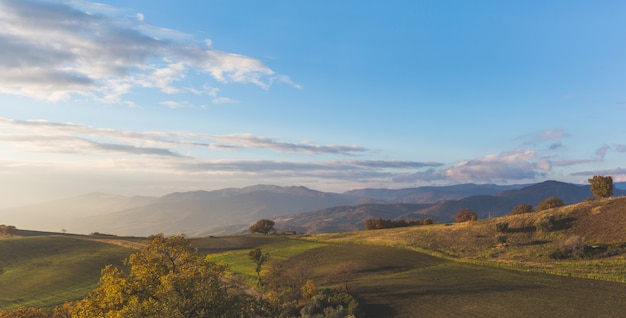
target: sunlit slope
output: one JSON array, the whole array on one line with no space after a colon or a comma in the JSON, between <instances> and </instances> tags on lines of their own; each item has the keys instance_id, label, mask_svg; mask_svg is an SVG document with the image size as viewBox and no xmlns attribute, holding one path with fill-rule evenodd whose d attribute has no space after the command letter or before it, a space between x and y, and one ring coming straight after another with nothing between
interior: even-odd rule
<instances>
[{"instance_id":1,"label":"sunlit slope","mask_svg":"<svg viewBox=\"0 0 626 318\"><path fill-rule=\"evenodd\" d=\"M133 250L119 246L91 241L69 236L42 235L7 238L0 238L0 309L12 309L20 306L39 307L49 307L61 304L66 301L82 298L95 287L100 275L101 268L109 264L120 264Z\"/></svg>"},{"instance_id":2,"label":"sunlit slope","mask_svg":"<svg viewBox=\"0 0 626 318\"><path fill-rule=\"evenodd\" d=\"M457 262L405 249L379 245L307 241L257 236L231 238L226 242L220 242L221 238L206 239L202 245L210 244L213 248L225 243L231 246L231 250L212 253L209 257L232 265L231 270L254 286L256 281L255 265L247 256L249 250L258 247L270 254L270 261L287 262L289 268L304 264L312 268L311 276L318 287L333 287L337 282L327 280L329 275L337 265L348 262L354 264L354 273L351 284L354 292L369 317L619 317L626 309L622 296L626 289L626 284L529 272L523 272ZM370 238L374 238L380 231L371 231ZM233 242L240 242L242 248L234 247ZM254 244L255 237L260 239Z\"/></svg>"},{"instance_id":3,"label":"sunlit slope","mask_svg":"<svg viewBox=\"0 0 626 318\"><path fill-rule=\"evenodd\" d=\"M626 282L626 197L589 201L550 210L519 215L512 215L466 223L443 224L384 230L343 233L321 234L310 238L325 242L335 242L386 245L411 249L456 260L520 269L528 269L557 274L569 275ZM556 252L573 249L587 252L579 257L555 258ZM545 218L554 218L553 225L549 230L541 231L537 229L536 224ZM499 223L508 223L508 232L498 233L495 225Z\"/></svg>"}]
</instances>

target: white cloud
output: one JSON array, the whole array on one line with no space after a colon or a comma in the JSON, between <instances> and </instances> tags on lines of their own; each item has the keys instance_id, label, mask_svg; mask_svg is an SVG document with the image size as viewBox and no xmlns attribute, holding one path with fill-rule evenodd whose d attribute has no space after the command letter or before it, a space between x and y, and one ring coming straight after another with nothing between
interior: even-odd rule
<instances>
[{"instance_id":1,"label":"white cloud","mask_svg":"<svg viewBox=\"0 0 626 318\"><path fill-rule=\"evenodd\" d=\"M131 18L112 7L84 2L57 3L31 0L0 0L0 93L13 94L53 101L67 100L76 95L89 96L104 102L119 103L128 92L137 87L156 88L168 94L194 90L203 91L204 87L180 87L176 85L192 70L204 72L220 83L249 83L267 89L277 80L297 87L288 77L278 74L255 58L216 50L211 46L203 46L175 31L149 26L143 22L144 18L140 12Z\"/></svg>"},{"instance_id":2,"label":"white cloud","mask_svg":"<svg viewBox=\"0 0 626 318\"><path fill-rule=\"evenodd\" d=\"M278 152L284 152L314 154L352 155L370 152L366 148L354 145L322 145L310 143L297 143L280 141L272 138L247 134L213 135L188 132L140 132L93 127L70 123L60 123L37 120L14 120L0 117L0 140L7 142L14 141L13 136L33 136L33 140L41 136L53 136L64 138L88 140L99 143L108 143L138 147L151 147L174 148L170 151L174 154L176 148L190 147L214 149L234 149L238 148L261 149ZM162 103L169 107L178 107L186 105L171 101L166 101ZM46 149L41 151L51 151L48 147ZM50 144L51 148L56 145Z\"/></svg>"},{"instance_id":3,"label":"white cloud","mask_svg":"<svg viewBox=\"0 0 626 318\"><path fill-rule=\"evenodd\" d=\"M452 166L445 166L438 169L431 168L425 171L421 171L411 174L399 175L393 179L397 182L424 182L443 181L450 184L466 182L479 183L507 183L513 180L532 180L544 176L552 169L552 165L548 160L542 159L536 159L537 155L535 151L520 149L512 151L498 154L494 154L467 160L461 161Z\"/></svg>"}]
</instances>

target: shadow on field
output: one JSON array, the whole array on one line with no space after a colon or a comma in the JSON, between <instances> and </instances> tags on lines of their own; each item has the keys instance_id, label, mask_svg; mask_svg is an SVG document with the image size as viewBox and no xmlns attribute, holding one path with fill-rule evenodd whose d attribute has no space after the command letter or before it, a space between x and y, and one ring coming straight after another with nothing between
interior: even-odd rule
<instances>
[{"instance_id":1,"label":"shadow on field","mask_svg":"<svg viewBox=\"0 0 626 318\"><path fill-rule=\"evenodd\" d=\"M496 295L503 293L510 293L522 295L526 295L542 288L540 285L522 285L488 284L482 282L478 284L460 285L446 285L438 286L431 284L427 286L413 285L415 286L359 286L356 291L357 297L362 303L368 318L389 317L407 317L407 311L415 313L419 313L423 308L425 302L432 302L440 304L454 304L479 298L485 297L487 294ZM442 308L443 313L449 311L449 308L446 309ZM400 311L395 307L399 306L403 309Z\"/></svg>"},{"instance_id":2,"label":"shadow on field","mask_svg":"<svg viewBox=\"0 0 626 318\"><path fill-rule=\"evenodd\" d=\"M528 227L510 228L506 231L509 233L531 233L536 231L536 228L533 226L526 226Z\"/></svg>"}]
</instances>

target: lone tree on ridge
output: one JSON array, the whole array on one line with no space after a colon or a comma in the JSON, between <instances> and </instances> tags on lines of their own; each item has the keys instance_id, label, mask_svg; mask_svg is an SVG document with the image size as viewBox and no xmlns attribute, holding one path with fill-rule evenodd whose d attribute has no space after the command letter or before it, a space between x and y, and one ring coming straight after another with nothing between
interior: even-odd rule
<instances>
[{"instance_id":1,"label":"lone tree on ridge","mask_svg":"<svg viewBox=\"0 0 626 318\"><path fill-rule=\"evenodd\" d=\"M595 176L587 181L590 183L591 189L590 189L595 198L607 198L613 196L613 181L611 176Z\"/></svg>"}]
</instances>

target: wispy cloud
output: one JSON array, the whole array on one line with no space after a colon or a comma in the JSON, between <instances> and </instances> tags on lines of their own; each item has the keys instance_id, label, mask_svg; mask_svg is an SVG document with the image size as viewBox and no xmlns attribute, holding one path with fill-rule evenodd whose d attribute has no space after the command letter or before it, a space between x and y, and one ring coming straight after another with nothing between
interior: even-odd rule
<instances>
[{"instance_id":1,"label":"wispy cloud","mask_svg":"<svg viewBox=\"0 0 626 318\"><path fill-rule=\"evenodd\" d=\"M416 182L420 181L425 182L440 181L444 180L448 183L470 182L481 183L491 182L500 183L505 183L515 180L532 180L545 175L551 170L551 165L549 161L537 158L537 152L523 149L518 149L513 151L492 155L483 156L469 160L461 161L451 166L444 166L438 169L429 169L425 171L421 171L408 175L399 175L393 179L397 182Z\"/></svg>"},{"instance_id":2,"label":"wispy cloud","mask_svg":"<svg viewBox=\"0 0 626 318\"><path fill-rule=\"evenodd\" d=\"M147 25L142 13L130 17L119 9L94 3L72 1L63 3L31 0L0 0L0 93L21 95L52 101L67 100L77 95L91 97L101 101L115 103L123 101L123 97L133 89L139 87L157 89L166 94L172 94L193 90L200 92L207 83L195 88L180 84L190 71L208 74L207 81L212 78L213 83L250 83L267 90L274 82L282 82L297 87L287 76L276 73L256 58L217 50L209 41L201 44L178 32Z\"/></svg>"},{"instance_id":3,"label":"wispy cloud","mask_svg":"<svg viewBox=\"0 0 626 318\"><path fill-rule=\"evenodd\" d=\"M198 147L219 150L245 148L270 150L268 151L314 154L354 155L371 151L358 145L322 145L311 143L299 143L279 141L273 138L247 134L213 135L188 132L141 132L93 127L71 123L62 123L39 120L14 120L0 117L0 140L7 142L16 141L16 135L21 135L21 143L28 136L35 140L41 136L47 136L47 138L62 138L70 140L81 140L85 142L89 141L98 144L114 144L119 145L118 149L124 149L124 144L128 146L127 150L158 146L163 149L174 148L169 150L172 154L176 153L175 148L186 147ZM55 144L48 144L41 151L50 151L49 147L55 147Z\"/></svg>"},{"instance_id":4,"label":"wispy cloud","mask_svg":"<svg viewBox=\"0 0 626 318\"><path fill-rule=\"evenodd\" d=\"M591 177L595 175L603 175L607 176L608 175L613 176L615 181L621 181L626 180L626 169L624 168L614 168L616 169L596 170L581 171L579 172L571 173L572 176L580 176Z\"/></svg>"}]
</instances>

